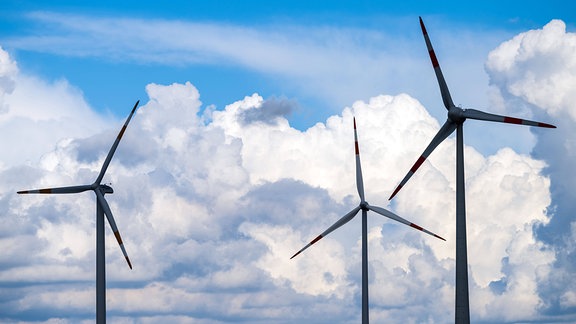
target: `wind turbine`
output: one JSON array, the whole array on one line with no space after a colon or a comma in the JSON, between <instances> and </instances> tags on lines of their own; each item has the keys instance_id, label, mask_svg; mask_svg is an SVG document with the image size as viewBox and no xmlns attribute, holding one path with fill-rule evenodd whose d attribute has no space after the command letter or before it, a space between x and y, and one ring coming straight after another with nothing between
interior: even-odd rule
<instances>
[{"instance_id":1,"label":"wind turbine","mask_svg":"<svg viewBox=\"0 0 576 324\"><path fill-rule=\"evenodd\" d=\"M354 119L354 132L355 144L356 166L356 180L357 188L360 199L360 204L319 235L289 259L292 259L325 236L348 222L355 217L358 212L362 209L362 323L365 324L369 323L368 298L368 275L367 232L367 212L370 210L376 213L417 229L445 241L445 239L415 224L410 222L391 212L383 208L369 205L365 199L358 143L355 118Z\"/></svg>"},{"instance_id":2,"label":"wind turbine","mask_svg":"<svg viewBox=\"0 0 576 324\"><path fill-rule=\"evenodd\" d=\"M438 81L443 102L445 107L449 111L447 120L391 195L389 200L395 196L437 146L456 130L457 135L456 160L456 290L455 323L470 323L467 262L466 223L465 196L464 163L463 140L463 124L466 119L472 119L549 128L557 128L549 124L516 118L486 113L475 109L465 109L455 106L452 100L445 80L422 19L420 16L420 24L425 40L431 61Z\"/></svg>"},{"instance_id":3,"label":"wind turbine","mask_svg":"<svg viewBox=\"0 0 576 324\"><path fill-rule=\"evenodd\" d=\"M106 302L105 279L105 250L104 227L104 215L106 216L118 243L131 270L132 265L124 247L124 245L110 208L104 197L105 194L112 194L113 190L110 186L101 183L105 173L120 141L140 101L137 101L124 124L110 150L105 160L98 176L94 183L87 185L72 186L30 190L18 191L17 194L69 194L78 193L90 190L94 191L97 200L96 209L96 214L97 218L96 223L96 323L106 323Z\"/></svg>"}]
</instances>

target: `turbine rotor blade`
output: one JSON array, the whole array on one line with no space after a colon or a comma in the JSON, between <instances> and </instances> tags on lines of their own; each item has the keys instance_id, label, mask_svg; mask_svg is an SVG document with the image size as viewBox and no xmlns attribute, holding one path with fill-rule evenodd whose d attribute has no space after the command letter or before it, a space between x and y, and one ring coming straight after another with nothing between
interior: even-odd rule
<instances>
[{"instance_id":1,"label":"turbine rotor blade","mask_svg":"<svg viewBox=\"0 0 576 324\"><path fill-rule=\"evenodd\" d=\"M356 126L355 117L354 120L354 130L355 148L356 170L356 179L357 189L362 202L366 201L365 200L363 181L360 158L358 140Z\"/></svg>"},{"instance_id":2,"label":"turbine rotor blade","mask_svg":"<svg viewBox=\"0 0 576 324\"><path fill-rule=\"evenodd\" d=\"M117 227L110 208L102 193L100 188L96 188L94 191L96 194L98 202L102 208L111 227L115 237L130 268L132 270L132 265L126 251L121 237L119 231Z\"/></svg>"},{"instance_id":3,"label":"turbine rotor blade","mask_svg":"<svg viewBox=\"0 0 576 324\"><path fill-rule=\"evenodd\" d=\"M446 109L450 109L451 107L455 107L450 94L444 77L442 72L437 58L427 32L425 26L421 17L419 17L421 29L425 39L426 44L429 54L431 61L433 67L438 81L443 102Z\"/></svg>"},{"instance_id":4,"label":"turbine rotor blade","mask_svg":"<svg viewBox=\"0 0 576 324\"><path fill-rule=\"evenodd\" d=\"M89 185L83 185L79 186L72 186L62 187L50 188L40 189L24 190L16 192L19 194L67 194L78 193L94 189Z\"/></svg>"},{"instance_id":5,"label":"turbine rotor blade","mask_svg":"<svg viewBox=\"0 0 576 324\"><path fill-rule=\"evenodd\" d=\"M449 120L447 120L429 144L424 151L420 157L415 163L397 187L389 198L390 201L400 190L407 182L422 164L439 144L445 140L449 135L453 133L457 126L457 124Z\"/></svg>"},{"instance_id":6,"label":"turbine rotor blade","mask_svg":"<svg viewBox=\"0 0 576 324\"><path fill-rule=\"evenodd\" d=\"M135 104L124 124L120 131L107 156L104 162L100 172L96 181L95 182L96 184L100 184L108 167L113 156L122 137L139 103L139 99Z\"/></svg>"},{"instance_id":7,"label":"turbine rotor blade","mask_svg":"<svg viewBox=\"0 0 576 324\"><path fill-rule=\"evenodd\" d=\"M368 206L368 210L369 209L381 215L389 218L409 226L426 233L442 240L446 241L445 239L436 234L425 229L418 225L408 221L405 219L383 208L375 206Z\"/></svg>"},{"instance_id":8,"label":"turbine rotor blade","mask_svg":"<svg viewBox=\"0 0 576 324\"><path fill-rule=\"evenodd\" d=\"M534 121L522 119L500 115L492 114L477 110L473 109L465 109L462 113L463 117L471 119L481 120L486 121L498 122L523 125L530 126L542 127L547 128L556 128L556 126L550 124Z\"/></svg>"},{"instance_id":9,"label":"turbine rotor blade","mask_svg":"<svg viewBox=\"0 0 576 324\"><path fill-rule=\"evenodd\" d=\"M331 226L321 234L319 235L304 247L292 256L290 259L292 259L312 245L333 231L350 221L358 212L361 208L358 206L338 220L338 221Z\"/></svg>"}]
</instances>

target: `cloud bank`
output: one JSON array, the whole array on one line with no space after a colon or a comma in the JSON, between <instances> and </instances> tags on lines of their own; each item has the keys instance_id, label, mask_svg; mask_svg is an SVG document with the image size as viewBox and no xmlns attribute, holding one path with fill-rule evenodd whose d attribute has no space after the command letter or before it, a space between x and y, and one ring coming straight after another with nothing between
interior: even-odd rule
<instances>
[{"instance_id":1,"label":"cloud bank","mask_svg":"<svg viewBox=\"0 0 576 324\"><path fill-rule=\"evenodd\" d=\"M543 159L548 164L543 173L551 179L552 204L547 212L551 217L549 224L538 228L537 237L553 247L556 259L550 277L539 285L539 291L546 298L542 308L544 313L573 315L576 310L576 285L571 278L576 270L574 259L576 255L576 249L573 242L576 241L575 229L576 196L573 191L576 186L576 173L573 169L573 162L576 157L576 138L573 131L576 125L576 105L574 89L576 89L576 59L573 54L576 49L576 34L566 31L565 22L553 20L541 29L525 32L504 43L490 53L486 66L493 85L500 91L503 103L524 113L539 116L548 115L552 117L559 128L553 132L538 132L538 144L534 149L534 155Z\"/></svg>"},{"instance_id":2,"label":"cloud bank","mask_svg":"<svg viewBox=\"0 0 576 324\"><path fill-rule=\"evenodd\" d=\"M279 322L322 322L357 323L360 316L360 223L355 219L291 261L288 257L358 203L355 186L352 117L356 116L367 201L385 207L447 238L445 243L376 215L369 217L369 259L371 317L374 322L452 322L454 295L455 203L455 142L451 138L439 147L389 207L385 199L440 126L419 101L406 94L377 96L355 104L303 131L293 128L286 117L294 107L288 102L252 94L217 111L202 111L199 91L190 83L166 85L149 84L141 106L128 129L105 178L116 190L108 199L134 265L129 271L113 237L107 233L108 316L116 322ZM0 165L0 216L4 225L0 231L0 321L88 321L94 317L94 199L91 195L18 197L14 192L18 189L92 182L122 122L95 116L74 87L47 83L19 73L15 64L3 50L3 108L19 114L4 122L4 132L30 153L13 156ZM553 134L538 131L534 157L504 147L493 155L485 155L466 145L466 163L469 257L472 319L479 322L511 322L573 319L575 287L565 283L574 264L568 259L574 252L574 224L559 212L574 210L565 200L557 200L555 188L570 179L557 179L569 161L556 153L570 153L567 138L557 142L569 129ZM541 107L507 88L510 71L491 67L516 65L522 56L506 57L503 49L514 47L506 42L489 57L487 68L506 108L516 112L555 116L571 109ZM62 90L58 105L40 107L22 100L39 87ZM541 30L531 31L509 41L516 44L534 34L558 31L557 22L552 22ZM46 143L17 135L29 129L47 135ZM49 103L52 91L39 91L34 99ZM90 121L84 133L76 133L82 120ZM549 238L559 227L565 225L560 239ZM18 80L36 80L34 87ZM574 37L564 31L558 39ZM574 119L561 119L569 127ZM59 125L60 137L51 125ZM547 68L532 63L535 70ZM563 289L556 299L552 292Z\"/></svg>"}]
</instances>

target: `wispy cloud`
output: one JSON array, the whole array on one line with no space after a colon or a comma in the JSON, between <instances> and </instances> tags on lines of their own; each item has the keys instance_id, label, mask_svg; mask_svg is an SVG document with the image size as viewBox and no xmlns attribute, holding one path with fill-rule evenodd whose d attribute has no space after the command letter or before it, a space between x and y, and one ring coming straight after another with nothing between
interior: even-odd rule
<instances>
[{"instance_id":1,"label":"wispy cloud","mask_svg":"<svg viewBox=\"0 0 576 324\"><path fill-rule=\"evenodd\" d=\"M396 26L385 25L387 29L374 29L320 25L299 25L282 23L250 26L216 22L204 22L93 16L46 12L34 12L27 16L31 23L32 36L19 35L4 39L4 43L18 49L81 57L95 57L108 60L147 64L182 66L201 64L238 67L254 71L275 80L279 79L306 95L323 100L336 111L360 98L366 99L381 93L417 92L426 100L428 96L436 96L437 89L420 87L422 79L434 82L432 73L421 73L430 69L416 20L411 24ZM446 66L448 72L464 77L478 89L487 88L482 66L486 53L504 36L500 33L479 33L459 28L460 34L437 32L435 36L445 38L447 43L459 42L460 46L440 51L451 64ZM459 84L454 84L461 98L471 105L486 106L482 91L461 90ZM471 68L478 73L470 73Z\"/></svg>"}]
</instances>

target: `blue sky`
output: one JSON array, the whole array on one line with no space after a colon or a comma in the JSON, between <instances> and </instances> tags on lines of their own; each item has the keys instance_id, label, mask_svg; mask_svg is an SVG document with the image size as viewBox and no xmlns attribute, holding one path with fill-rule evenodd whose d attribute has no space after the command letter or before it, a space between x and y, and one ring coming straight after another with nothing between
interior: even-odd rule
<instances>
[{"instance_id":1,"label":"blue sky","mask_svg":"<svg viewBox=\"0 0 576 324\"><path fill-rule=\"evenodd\" d=\"M556 1L535 3L486 1L470 3L451 1L432 3L424 1L393 2L375 1L275 1L264 5L259 1L176 1L166 5L128 1L119 4L115 2L90 2L62 1L46 2L9 0L2 3L0 38L7 40L23 37L66 33L72 31L60 28L59 23L42 21L29 15L35 12L50 12L97 17L135 18L145 20L187 21L247 28L261 31L270 28L290 33L290 27L308 27L368 30L381 33L390 41L399 36L404 40L420 42L419 27L412 22L421 14L433 28L460 33L472 32L499 35L479 48L484 50L515 33L543 25L553 18L563 19L571 27L574 5L569 1ZM267 98L273 96L296 99L301 105L291 118L292 124L302 129L328 117L325 111L332 112L359 99L365 99L380 92L391 93L418 91L418 87L396 86L391 82L371 86L371 90L336 102L331 102L299 87L298 81L279 73L256 70L249 66L226 59L209 62L196 62L182 63L177 60L159 62L141 61L123 57L113 57L105 53L77 56L57 49L27 50L6 42L2 45L16 57L21 69L53 80L63 78L82 90L87 101L97 110L124 111L117 104L145 96L144 86L149 83L192 82L200 89L204 105L215 104L219 110L226 104L256 92ZM394 51L395 44L372 44L373 47L387 51ZM479 72L482 68L483 61L477 61ZM367 79L350 82L367 82L373 80ZM425 100L424 95L416 94L417 98ZM422 46L411 49L422 51ZM451 64L444 58L446 67ZM426 60L425 55L419 55L422 60Z\"/></svg>"},{"instance_id":2,"label":"blue sky","mask_svg":"<svg viewBox=\"0 0 576 324\"><path fill-rule=\"evenodd\" d=\"M377 1L176 1L160 5L137 1L1 1L0 5L0 152L0 252L0 321L46 322L59 319L70 323L93 319L94 251L94 200L90 195L47 197L15 196L15 190L92 182L108 149L129 109L138 98L141 103L103 181L114 185L114 195L107 196L135 270L129 271L111 235L107 234L108 311L113 322L278 323L323 322L357 323L360 313L359 224L355 219L292 261L287 258L357 204L354 170L352 115L357 121L367 199L447 238L445 245L379 217L369 218L371 317L376 322L451 322L454 299L454 138L440 145L397 198L388 203L387 198L446 118L417 17L423 18L456 105L556 124L554 131L468 121L465 128L471 305L473 322L576 322L576 245L576 173L572 167L576 152L576 96L576 58L576 4L572 1L391 2Z\"/></svg>"}]
</instances>

